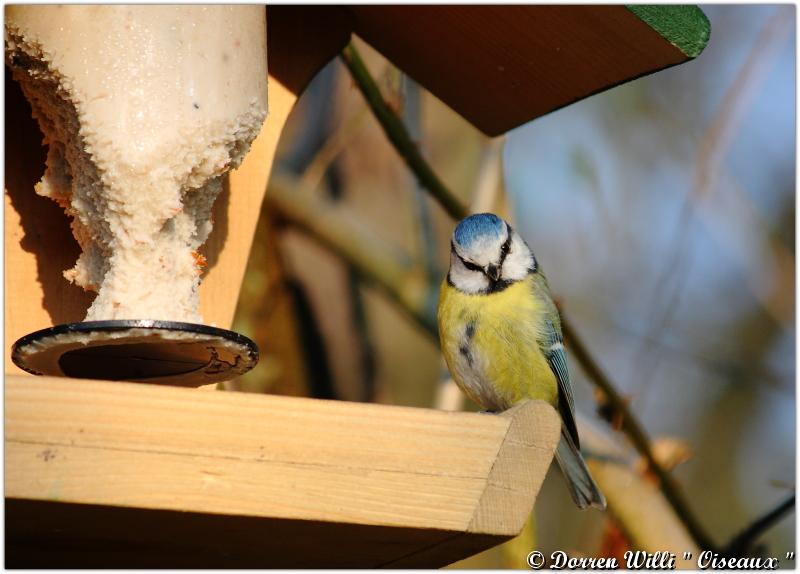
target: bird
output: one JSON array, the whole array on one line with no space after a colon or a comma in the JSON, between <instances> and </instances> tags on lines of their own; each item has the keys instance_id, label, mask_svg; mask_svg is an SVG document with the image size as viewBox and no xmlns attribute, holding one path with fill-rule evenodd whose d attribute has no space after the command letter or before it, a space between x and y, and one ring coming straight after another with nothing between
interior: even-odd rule
<instances>
[{"instance_id":1,"label":"bird","mask_svg":"<svg viewBox=\"0 0 800 574\"><path fill-rule=\"evenodd\" d=\"M605 498L590 473L581 454L573 399L559 312L551 297L547 280L535 256L523 238L503 219L492 213L478 213L461 220L452 233L449 271L441 284L437 315L441 349L450 372L458 387L471 399L488 412L503 411L525 400L536 399L545 401L557 409L562 421L561 434L555 455L575 504L582 509L592 507L605 510Z\"/></svg>"}]
</instances>

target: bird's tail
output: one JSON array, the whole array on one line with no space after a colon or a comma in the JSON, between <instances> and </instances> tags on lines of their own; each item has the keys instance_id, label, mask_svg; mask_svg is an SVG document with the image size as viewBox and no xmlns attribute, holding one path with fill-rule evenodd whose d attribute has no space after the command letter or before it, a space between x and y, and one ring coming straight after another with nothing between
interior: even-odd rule
<instances>
[{"instance_id":1,"label":"bird's tail","mask_svg":"<svg viewBox=\"0 0 800 574\"><path fill-rule=\"evenodd\" d=\"M567 430L562 428L561 438L556 451L556 459L566 479L568 488L575 503L579 508L584 509L591 506L602 510L606 509L606 500L590 473L579 450L574 443Z\"/></svg>"}]
</instances>

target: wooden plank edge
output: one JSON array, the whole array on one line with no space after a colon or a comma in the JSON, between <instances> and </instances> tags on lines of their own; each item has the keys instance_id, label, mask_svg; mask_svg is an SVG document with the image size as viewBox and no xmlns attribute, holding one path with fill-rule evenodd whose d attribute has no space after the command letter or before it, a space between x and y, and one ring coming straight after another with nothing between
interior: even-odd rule
<instances>
[{"instance_id":1,"label":"wooden plank edge","mask_svg":"<svg viewBox=\"0 0 800 574\"><path fill-rule=\"evenodd\" d=\"M6 498L6 568L283 568L380 567L407 553L409 547L435 545L435 540L453 538L454 532L443 530L228 515ZM467 556L458 553L453 560L445 561L434 556L424 565L445 564Z\"/></svg>"},{"instance_id":2,"label":"wooden plank edge","mask_svg":"<svg viewBox=\"0 0 800 574\"><path fill-rule=\"evenodd\" d=\"M499 415L510 419L509 427L487 481L487 486L481 498L468 528L468 532L497 534L502 533L510 537L516 536L521 531L532 508L551 463L561 435L561 418L552 406L545 401L525 401Z\"/></svg>"},{"instance_id":3,"label":"wooden plank edge","mask_svg":"<svg viewBox=\"0 0 800 574\"><path fill-rule=\"evenodd\" d=\"M383 565L384 567L405 568L442 567L507 541L520 533L532 509L552 460L561 434L561 420L554 408L545 402L536 400L522 403L498 415L510 419L508 429L488 478L486 487L480 499L466 532L457 534L402 558ZM540 456L532 456L536 451L540 451Z\"/></svg>"},{"instance_id":4,"label":"wooden plank edge","mask_svg":"<svg viewBox=\"0 0 800 574\"><path fill-rule=\"evenodd\" d=\"M86 381L41 377L8 377L6 384L6 450L14 463L6 481L6 496L84 503L114 504L202 512L229 512L260 516L341 521L462 531L468 526L508 428L508 422L499 417L396 406L224 392L214 393L122 382ZM326 478L340 481L341 491L322 488ZM362 501L357 505L340 505L345 492ZM321 497L313 506L303 500L303 493ZM102 467L123 483L104 481ZM291 486L283 493L282 478Z\"/></svg>"}]
</instances>

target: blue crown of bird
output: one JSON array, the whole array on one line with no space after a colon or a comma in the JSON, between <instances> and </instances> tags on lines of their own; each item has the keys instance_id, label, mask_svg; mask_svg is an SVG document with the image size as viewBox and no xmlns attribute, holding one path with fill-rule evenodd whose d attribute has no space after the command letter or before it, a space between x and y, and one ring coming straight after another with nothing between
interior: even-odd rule
<instances>
[{"instance_id":1,"label":"blue crown of bird","mask_svg":"<svg viewBox=\"0 0 800 574\"><path fill-rule=\"evenodd\" d=\"M544 400L557 409L562 419L562 431L555 457L566 479L569 492L579 508L605 508L605 499L590 473L581 454L572 392L558 311L550 295L547 281L527 243L506 221L491 212L468 216L455 227L451 243L450 268L441 288L438 311L439 332L442 351L453 379L462 391L481 407L492 412L505 410L525 400Z\"/></svg>"}]
</instances>

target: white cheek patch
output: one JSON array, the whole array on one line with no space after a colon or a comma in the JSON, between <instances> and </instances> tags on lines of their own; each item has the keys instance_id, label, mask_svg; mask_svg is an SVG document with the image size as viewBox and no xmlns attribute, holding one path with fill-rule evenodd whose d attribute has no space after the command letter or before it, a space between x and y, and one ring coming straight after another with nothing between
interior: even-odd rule
<instances>
[{"instance_id":1,"label":"white cheek patch","mask_svg":"<svg viewBox=\"0 0 800 574\"><path fill-rule=\"evenodd\" d=\"M451 283L460 291L470 294L479 293L489 288L489 280L482 272L470 270L466 268L461 260L455 254L451 254L451 261L449 274L448 276Z\"/></svg>"},{"instance_id":2,"label":"white cheek patch","mask_svg":"<svg viewBox=\"0 0 800 574\"><path fill-rule=\"evenodd\" d=\"M528 274L529 271L534 265L532 254L530 250L520 236L515 233L512 238L511 248L503 263L502 272L502 278L509 281L516 281L524 279Z\"/></svg>"}]
</instances>

